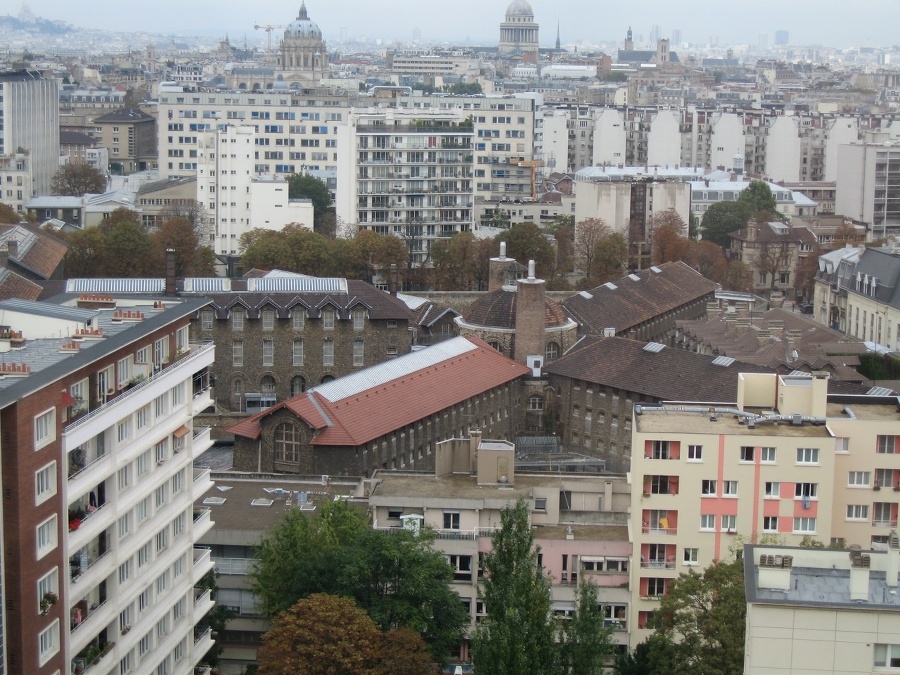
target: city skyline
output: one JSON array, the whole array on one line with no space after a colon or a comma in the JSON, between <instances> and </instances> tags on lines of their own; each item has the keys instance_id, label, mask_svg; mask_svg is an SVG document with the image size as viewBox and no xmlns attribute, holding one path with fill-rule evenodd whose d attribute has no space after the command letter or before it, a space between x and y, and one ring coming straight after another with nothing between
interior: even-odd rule
<instances>
[{"instance_id":1,"label":"city skyline","mask_svg":"<svg viewBox=\"0 0 900 675\"><path fill-rule=\"evenodd\" d=\"M797 0L787 6L777 0L758 0L751 6L706 8L701 16L664 0L646 0L638 13L632 6L604 6L583 0L560 5L541 0L530 2L541 30L541 46L553 46L558 21L563 44L621 42L629 26L647 41L654 26L659 26L661 37L669 37L678 29L683 41L704 46L714 41L719 45L758 45L763 33L771 46L775 30L788 30L792 46L819 45L833 47L888 47L894 44L892 29L900 20L900 4L889 0L859 0L854 6L854 15L871 16L873 21L842 22L838 11L847 7L834 0ZM258 7L236 0L200 0L187 4L166 0L130 7L126 13L112 0L87 0L81 3L60 3L56 0L31 0L25 4L36 17L61 20L78 27L128 32L147 32L165 34L225 35L255 43L263 42L266 34L253 28L255 24L287 24L296 17L300 3L295 0L277 0ZM307 3L310 18L320 26L327 41L336 42L340 37L409 42L417 29L423 41L489 44L497 41L497 27L503 19L508 0L493 0L489 5L473 0L459 0L451 5L435 3L430 9L412 0L392 0L388 11L358 0L348 0L340 6L318 0ZM16 0L0 1L0 14L19 15L23 5Z\"/></svg>"}]
</instances>

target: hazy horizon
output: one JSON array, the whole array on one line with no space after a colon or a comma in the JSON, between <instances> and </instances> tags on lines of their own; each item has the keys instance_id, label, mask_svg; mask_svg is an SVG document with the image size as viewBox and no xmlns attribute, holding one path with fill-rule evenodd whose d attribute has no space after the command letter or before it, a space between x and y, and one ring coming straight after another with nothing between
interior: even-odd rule
<instances>
[{"instance_id":1,"label":"hazy horizon","mask_svg":"<svg viewBox=\"0 0 900 675\"><path fill-rule=\"evenodd\" d=\"M540 31L540 44L550 47L555 42L558 20L563 43L621 43L629 26L647 41L654 25L658 25L661 37L672 37L673 30L680 30L681 41L704 45L716 38L718 45L731 44L759 45L762 33L772 47L776 30L788 30L791 45L841 47L889 47L898 42L895 31L900 22L900 3L895 0L858 0L852 6L854 20L848 23L844 15L848 6L835 0L757 0L749 4L682 5L666 0L651 0L629 5L602 5L594 0L573 0L563 5L545 0L530 0ZM288 24L297 17L300 0L272 0L256 5L237 0L195 0L189 3L166 0L124 6L112 0L83 0L77 3L54 0L29 0L26 4L36 17L64 21L81 28L188 35L229 35L233 41L261 42L266 33L254 30L254 24ZM393 0L380 8L377 3L346 0L340 5L322 0L309 0L306 5L311 19L319 25L327 42L337 42L340 38L411 42L415 30L420 31L422 42L497 43L508 0L492 0L487 4L474 0L460 0L450 3ZM0 14L18 16L24 4L19 0L0 0Z\"/></svg>"}]
</instances>

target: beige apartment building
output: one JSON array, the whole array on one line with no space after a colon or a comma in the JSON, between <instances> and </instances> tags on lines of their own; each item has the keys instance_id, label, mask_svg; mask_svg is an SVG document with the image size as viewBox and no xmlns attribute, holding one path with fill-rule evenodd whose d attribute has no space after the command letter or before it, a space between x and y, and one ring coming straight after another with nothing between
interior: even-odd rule
<instances>
[{"instance_id":1,"label":"beige apartment building","mask_svg":"<svg viewBox=\"0 0 900 675\"><path fill-rule=\"evenodd\" d=\"M741 373L738 382L737 402L733 408L706 404L635 406L633 419L632 498L632 526L635 564L632 569L631 642L633 647L648 636L647 626L674 577L692 568L701 570L714 560L732 555L745 542L773 541L797 547L806 536L824 543L837 542L858 546L886 548L891 529L896 527L900 487L900 421L896 397L862 396L827 396L828 376L793 373L789 375Z\"/></svg>"}]
</instances>

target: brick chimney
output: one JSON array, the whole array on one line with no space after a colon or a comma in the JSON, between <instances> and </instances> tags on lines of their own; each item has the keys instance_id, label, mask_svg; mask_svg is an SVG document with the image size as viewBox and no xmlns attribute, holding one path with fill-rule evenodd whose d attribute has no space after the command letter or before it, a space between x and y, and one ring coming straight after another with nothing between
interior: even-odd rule
<instances>
[{"instance_id":1,"label":"brick chimney","mask_svg":"<svg viewBox=\"0 0 900 675\"><path fill-rule=\"evenodd\" d=\"M173 249L166 249L165 254L165 295L168 297L176 297L176 251Z\"/></svg>"},{"instance_id":2,"label":"brick chimney","mask_svg":"<svg viewBox=\"0 0 900 675\"><path fill-rule=\"evenodd\" d=\"M545 281L535 277L535 262L531 259L528 264L528 277L517 281L516 299L515 336L513 359L521 363L526 363L526 356L544 356L545 350L545 330L546 326L545 305Z\"/></svg>"},{"instance_id":3,"label":"brick chimney","mask_svg":"<svg viewBox=\"0 0 900 675\"><path fill-rule=\"evenodd\" d=\"M7 246L8 258L16 259L19 257L18 246L19 242L15 239L11 238L7 240Z\"/></svg>"}]
</instances>

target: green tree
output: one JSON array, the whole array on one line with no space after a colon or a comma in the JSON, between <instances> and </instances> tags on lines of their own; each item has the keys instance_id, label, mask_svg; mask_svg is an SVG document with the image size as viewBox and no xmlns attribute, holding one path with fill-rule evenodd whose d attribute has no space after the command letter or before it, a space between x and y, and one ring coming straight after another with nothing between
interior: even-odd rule
<instances>
[{"instance_id":1,"label":"green tree","mask_svg":"<svg viewBox=\"0 0 900 675\"><path fill-rule=\"evenodd\" d=\"M628 258L628 245L624 236L620 233L614 233L599 240L595 247L593 262L593 273L590 280L591 285L596 285L622 276L625 270L625 264Z\"/></svg>"},{"instance_id":2,"label":"green tree","mask_svg":"<svg viewBox=\"0 0 900 675\"><path fill-rule=\"evenodd\" d=\"M65 237L70 249L66 252L65 265L66 274L70 277L93 278L103 274L103 262L105 258L105 237L99 228L89 228L71 233Z\"/></svg>"},{"instance_id":3,"label":"green tree","mask_svg":"<svg viewBox=\"0 0 900 675\"><path fill-rule=\"evenodd\" d=\"M594 583L587 581L579 585L574 618L563 623L560 645L560 655L563 671L575 675L599 675L603 672L605 663L613 654L612 629L605 627L602 609L598 602L598 589Z\"/></svg>"},{"instance_id":4,"label":"green tree","mask_svg":"<svg viewBox=\"0 0 900 675\"><path fill-rule=\"evenodd\" d=\"M741 192L738 198L738 203L746 205L749 209L750 215L753 216L761 212L766 212L772 214L777 214L777 206L775 198L767 183L760 180L752 180L748 186Z\"/></svg>"},{"instance_id":5,"label":"green tree","mask_svg":"<svg viewBox=\"0 0 900 675\"><path fill-rule=\"evenodd\" d=\"M298 510L289 510L282 520L269 531L256 548L257 562L249 574L252 589L258 598L261 614L270 618L291 607L300 599L317 592L333 593L339 591L335 571L342 563L343 549L352 544L355 538L366 526L364 514L342 501L325 503L314 515L308 515Z\"/></svg>"},{"instance_id":6,"label":"green tree","mask_svg":"<svg viewBox=\"0 0 900 675\"><path fill-rule=\"evenodd\" d=\"M712 241L727 250L730 245L730 234L747 226L747 222L754 214L751 205L745 202L731 201L723 201L711 205L704 214L700 226L701 239Z\"/></svg>"},{"instance_id":7,"label":"green tree","mask_svg":"<svg viewBox=\"0 0 900 675\"><path fill-rule=\"evenodd\" d=\"M338 574L341 592L354 598L384 632L407 626L423 636L436 662L443 663L461 641L469 617L458 596L451 588L453 573L444 555L432 547L434 536L430 531L414 532L405 529L389 533L368 528L358 533L354 542L345 553L345 565Z\"/></svg>"},{"instance_id":8,"label":"green tree","mask_svg":"<svg viewBox=\"0 0 900 675\"><path fill-rule=\"evenodd\" d=\"M515 505L506 506L501 513L501 529L492 537L492 550L484 555L483 563L484 577L480 590L487 615L478 626L472 641L472 656L476 671L496 675L519 675L526 673L537 675L548 675L557 673L558 664L555 637L556 631L551 615L551 589L549 580L538 563L539 547L535 547L534 536L529 520L529 510L524 500L520 499Z\"/></svg>"},{"instance_id":9,"label":"green tree","mask_svg":"<svg viewBox=\"0 0 900 675\"><path fill-rule=\"evenodd\" d=\"M671 641L673 645L668 671L673 675L742 675L744 666L744 649L746 606L744 586L743 559L736 558L730 562L715 561L700 574L691 570L675 579L670 586L669 593L662 598L659 610L655 615L655 631Z\"/></svg>"},{"instance_id":10,"label":"green tree","mask_svg":"<svg viewBox=\"0 0 900 675\"><path fill-rule=\"evenodd\" d=\"M63 165L54 175L51 182L51 194L69 196L82 196L86 194L99 194L105 192L107 187L106 177L97 169L87 164L74 163Z\"/></svg>"},{"instance_id":11,"label":"green tree","mask_svg":"<svg viewBox=\"0 0 900 675\"><path fill-rule=\"evenodd\" d=\"M174 217L162 222L161 226L150 236L153 248L153 263L155 275L166 275L165 263L167 249L175 250L175 273L177 277L195 276L195 266L197 255L198 239L191 221L183 217Z\"/></svg>"},{"instance_id":12,"label":"green tree","mask_svg":"<svg viewBox=\"0 0 900 675\"><path fill-rule=\"evenodd\" d=\"M104 255L101 273L96 276L124 277L129 278L146 276L150 273L152 262L152 244L149 236L138 223L124 220L112 226L105 238Z\"/></svg>"},{"instance_id":13,"label":"green tree","mask_svg":"<svg viewBox=\"0 0 900 675\"><path fill-rule=\"evenodd\" d=\"M4 203L0 203L0 224L17 224L23 221L23 217L19 214L11 207Z\"/></svg>"},{"instance_id":14,"label":"green tree","mask_svg":"<svg viewBox=\"0 0 900 675\"><path fill-rule=\"evenodd\" d=\"M675 646L669 637L655 633L649 636L645 641L637 645L633 652L620 654L616 659L615 670L615 675L671 675L670 665L675 659Z\"/></svg>"},{"instance_id":15,"label":"green tree","mask_svg":"<svg viewBox=\"0 0 900 675\"><path fill-rule=\"evenodd\" d=\"M296 199L306 198L311 200L314 208L314 213L316 217L325 212L331 205L331 195L325 182L314 176L307 174L292 174L288 177L289 191L289 199Z\"/></svg>"},{"instance_id":16,"label":"green tree","mask_svg":"<svg viewBox=\"0 0 900 675\"><path fill-rule=\"evenodd\" d=\"M504 240L507 244L507 255L522 264L526 264L530 260L535 260L536 274L540 277L547 278L554 265L555 253L551 244L541 229L535 223L519 223L512 226L508 230L497 235L493 240L497 243Z\"/></svg>"}]
</instances>

